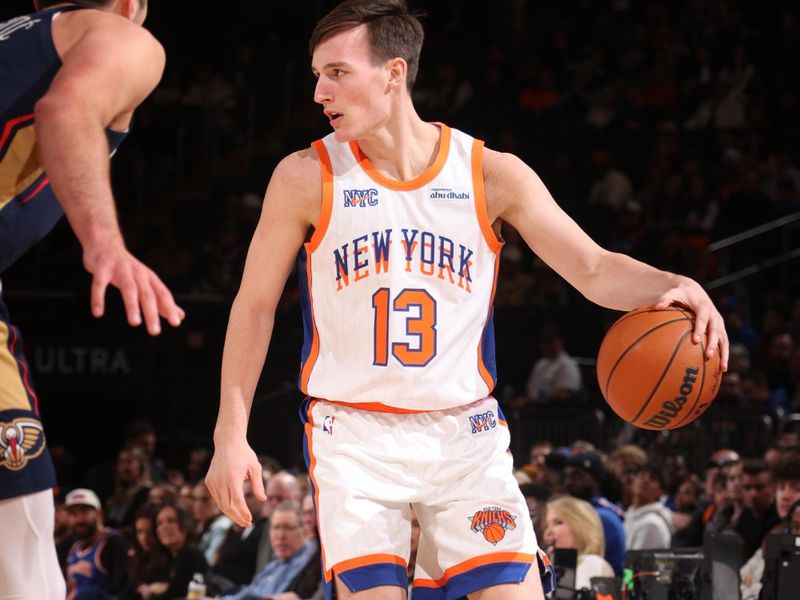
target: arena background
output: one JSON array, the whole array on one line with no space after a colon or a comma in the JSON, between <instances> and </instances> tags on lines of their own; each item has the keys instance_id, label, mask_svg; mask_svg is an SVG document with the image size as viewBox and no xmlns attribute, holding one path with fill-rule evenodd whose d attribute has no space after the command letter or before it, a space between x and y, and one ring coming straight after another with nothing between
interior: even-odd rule
<instances>
[{"instance_id":1,"label":"arena background","mask_svg":"<svg viewBox=\"0 0 800 600\"><path fill-rule=\"evenodd\" d=\"M602 244L706 283L716 299L761 334L773 312L800 334L796 217L800 211L798 159L798 65L800 57L800 11L793 2L713 1L651 2L583 0L540 2L512 0L478 3L441 0L410 3L426 12L426 39L415 96L421 116L463 129L485 139L490 147L517 153L537 170L562 206ZM166 47L168 61L162 83L136 114L132 133L113 160L113 179L125 235L132 249L166 279L187 311L186 324L155 339L125 325L118 294L112 291L109 314L97 322L88 313L89 278L81 266L80 249L65 222L3 276L3 287L14 322L22 328L49 440L62 477L79 481L85 469L115 455L125 428L135 417L150 420L158 431L160 457L181 468L191 447L210 445L218 398L220 361L228 313L268 177L279 158L325 134L329 128L313 98L306 41L314 23L334 2L299 0L237 0L207 4L152 0L146 25ZM589 304L524 249L504 259L496 318L499 398L503 403L521 392L537 354L537 335L544 324L556 324L564 334L567 351L581 360L585 390L569 404L510 412L519 462L535 437L566 444L580 437L606 448L624 431L598 395L592 362L605 329L618 314ZM284 465L300 464L297 376L302 335L295 283L290 280L280 309L270 352L254 404L250 435L255 451L275 456ZM644 445L680 445L701 457L700 432L718 434L715 414L675 436L634 433ZM630 194L598 196L592 189L613 168L630 180ZM780 217L789 223L715 252L713 243ZM753 452L776 431L763 429L762 411L739 411L740 423L754 429ZM27 11L32 3L6 0L0 7L0 20ZM787 421L791 411L767 425L773 429ZM505 231L510 248L518 245L513 231Z\"/></svg>"}]
</instances>

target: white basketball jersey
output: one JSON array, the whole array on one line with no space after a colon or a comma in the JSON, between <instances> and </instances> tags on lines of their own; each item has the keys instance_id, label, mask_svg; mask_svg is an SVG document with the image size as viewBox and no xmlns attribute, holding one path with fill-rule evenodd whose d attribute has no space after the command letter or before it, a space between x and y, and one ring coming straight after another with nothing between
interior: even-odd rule
<instances>
[{"instance_id":1,"label":"white basketball jersey","mask_svg":"<svg viewBox=\"0 0 800 600\"><path fill-rule=\"evenodd\" d=\"M394 181L376 171L355 142L338 143L332 134L314 143L321 165L323 188L322 208L317 229L301 254L301 293L305 333L300 380L301 391L312 397L379 410L440 410L467 404L487 396L496 382L492 304L501 246L491 227L485 205L482 165L482 142L442 124L439 152L432 165L413 181Z\"/></svg>"}]
</instances>

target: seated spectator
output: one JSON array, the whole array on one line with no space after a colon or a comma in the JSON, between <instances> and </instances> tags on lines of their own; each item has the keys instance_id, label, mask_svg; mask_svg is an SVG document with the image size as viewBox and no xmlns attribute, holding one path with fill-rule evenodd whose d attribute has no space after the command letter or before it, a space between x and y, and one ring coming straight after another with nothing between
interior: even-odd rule
<instances>
[{"instance_id":1,"label":"seated spectator","mask_svg":"<svg viewBox=\"0 0 800 600\"><path fill-rule=\"evenodd\" d=\"M152 486L149 491L147 503L157 506L161 506L167 504L175 504L178 499L178 494L175 488L171 484L165 483L160 483Z\"/></svg>"},{"instance_id":2,"label":"seated spectator","mask_svg":"<svg viewBox=\"0 0 800 600\"><path fill-rule=\"evenodd\" d=\"M614 569L615 574L621 577L625 552L625 533L622 522L624 513L615 505L601 495L601 486L611 475L603 463L601 458L595 453L579 453L567 458L566 467L564 473L565 488L571 496L588 501L595 509L603 527L605 546L604 557Z\"/></svg>"},{"instance_id":3,"label":"seated spectator","mask_svg":"<svg viewBox=\"0 0 800 600\"><path fill-rule=\"evenodd\" d=\"M780 520L775 504L775 486L772 475L766 463L759 459L746 459L743 464L741 485L744 508L739 518L733 525L734 530L740 535L744 543L743 550L743 557L745 561L751 557L761 545L763 538Z\"/></svg>"},{"instance_id":4,"label":"seated spectator","mask_svg":"<svg viewBox=\"0 0 800 600\"><path fill-rule=\"evenodd\" d=\"M205 483L201 481L192 488L193 509L192 514L196 522L198 539L198 546L203 552L207 562L212 567L216 565L219 557L219 550L232 524L231 520L221 512L208 491Z\"/></svg>"},{"instance_id":5,"label":"seated spectator","mask_svg":"<svg viewBox=\"0 0 800 600\"><path fill-rule=\"evenodd\" d=\"M623 507L629 506L632 501L632 494L631 490L633 478L640 468L646 465L647 461L647 453L640 447L633 444L625 444L616 449L611 456L612 470L621 483L621 503Z\"/></svg>"},{"instance_id":6,"label":"seated spectator","mask_svg":"<svg viewBox=\"0 0 800 600\"><path fill-rule=\"evenodd\" d=\"M124 443L125 447L135 447L140 449L145 458L150 476L150 480L154 483L160 483L166 480L166 470L163 461L155 457L157 442L157 435L155 427L149 421L143 420L134 420L128 426L125 432Z\"/></svg>"},{"instance_id":7,"label":"seated spectator","mask_svg":"<svg viewBox=\"0 0 800 600\"><path fill-rule=\"evenodd\" d=\"M625 514L624 528L626 539L626 546L627 550L661 549L670 547L673 530L672 512L659 501L664 492L663 474L660 470L652 466L645 466L634 476L632 488L632 503Z\"/></svg>"},{"instance_id":8,"label":"seated spectator","mask_svg":"<svg viewBox=\"0 0 800 600\"><path fill-rule=\"evenodd\" d=\"M544 526L546 510L546 504L552 495L550 490L546 487L535 483L525 484L520 486L520 490L524 496L529 509L529 513L537 539L543 539Z\"/></svg>"},{"instance_id":9,"label":"seated spectator","mask_svg":"<svg viewBox=\"0 0 800 600\"><path fill-rule=\"evenodd\" d=\"M136 447L127 447L119 452L115 469L113 494L106 501L106 519L109 525L119 528L129 534L133 525L133 518L137 511L147 500L151 484L147 462L143 452Z\"/></svg>"},{"instance_id":10,"label":"seated spectator","mask_svg":"<svg viewBox=\"0 0 800 600\"><path fill-rule=\"evenodd\" d=\"M142 583L144 583L149 573L154 569L156 561L156 547L158 543L156 535L156 515L160 507L149 503L141 506L134 518L134 532L133 545L129 553L128 569L129 579L127 590L121 595L122 600L134 599L139 597L137 590Z\"/></svg>"},{"instance_id":11,"label":"seated spectator","mask_svg":"<svg viewBox=\"0 0 800 600\"><path fill-rule=\"evenodd\" d=\"M128 573L127 569L128 543L120 533L104 526L100 501L94 492L88 489L78 488L67 494L65 504L69 517L70 527L76 539L69 551L67 558L67 599L72 600L83 594L93 594L102 596L101 592L112 596L124 590L127 584Z\"/></svg>"},{"instance_id":12,"label":"seated spectator","mask_svg":"<svg viewBox=\"0 0 800 600\"><path fill-rule=\"evenodd\" d=\"M721 504L715 504L715 509L706 524L706 531L716 532L731 529L738 520L744 508L741 482L742 464L741 460L727 462L719 471L725 482L724 493Z\"/></svg>"},{"instance_id":13,"label":"seated spectator","mask_svg":"<svg viewBox=\"0 0 800 600\"><path fill-rule=\"evenodd\" d=\"M264 513L268 520L276 506L285 501L300 502L303 496L298 478L286 471L279 471L271 476L267 482L265 490L267 498L267 502ZM256 561L256 571L261 571L267 563L271 561L273 556L269 535L262 535L258 549Z\"/></svg>"},{"instance_id":14,"label":"seated spectator","mask_svg":"<svg viewBox=\"0 0 800 600\"><path fill-rule=\"evenodd\" d=\"M582 381L580 369L574 359L566 353L562 336L554 326L545 326L539 334L539 348L542 356L535 362L526 387L527 403L560 402L575 398L582 387Z\"/></svg>"},{"instance_id":15,"label":"seated spectator","mask_svg":"<svg viewBox=\"0 0 800 600\"><path fill-rule=\"evenodd\" d=\"M309 538L305 527L301 507L295 502L287 501L279 504L275 507L270 518L269 535L274 557L256 576L252 583L233 594L221 596L221 600L253 600L289 592L296 594L298 598L307 598L317 590L321 577L319 547L315 540Z\"/></svg>"},{"instance_id":16,"label":"seated spectator","mask_svg":"<svg viewBox=\"0 0 800 600\"><path fill-rule=\"evenodd\" d=\"M155 549L157 555L153 562L153 568L142 577L143 581L137 589L138 597L142 600L156 599L161 600L172 600L185 597L190 582L195 573L206 573L208 566L202 552L191 541L193 523L187 512L177 505L164 505L156 513L156 535L158 543Z\"/></svg>"},{"instance_id":17,"label":"seated spectator","mask_svg":"<svg viewBox=\"0 0 800 600\"><path fill-rule=\"evenodd\" d=\"M775 494L775 506L780 522L771 532L789 532L800 536L800 455L789 455L774 472L774 477L776 481ZM761 546L743 566L740 572L741 578L742 600L757 600L762 591L762 581L765 567L764 560L764 540ZM765 593L761 597L772 598L775 594Z\"/></svg>"},{"instance_id":18,"label":"seated spectator","mask_svg":"<svg viewBox=\"0 0 800 600\"><path fill-rule=\"evenodd\" d=\"M614 577L613 567L602 557L604 546L603 529L599 518L593 506L585 501L567 496L562 496L547 502L543 542L549 556L554 556L553 550L559 548L573 548L577 550L577 564L575 578L575 589L591 589L591 577Z\"/></svg>"}]
</instances>

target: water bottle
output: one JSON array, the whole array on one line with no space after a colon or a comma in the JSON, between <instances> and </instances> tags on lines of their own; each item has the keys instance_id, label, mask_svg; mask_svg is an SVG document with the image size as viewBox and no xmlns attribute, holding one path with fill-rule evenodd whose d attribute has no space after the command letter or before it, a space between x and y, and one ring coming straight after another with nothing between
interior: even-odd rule
<instances>
[{"instance_id":1,"label":"water bottle","mask_svg":"<svg viewBox=\"0 0 800 600\"><path fill-rule=\"evenodd\" d=\"M206 598L207 590L203 574L199 572L194 574L192 579L189 583L186 598L190 599Z\"/></svg>"}]
</instances>

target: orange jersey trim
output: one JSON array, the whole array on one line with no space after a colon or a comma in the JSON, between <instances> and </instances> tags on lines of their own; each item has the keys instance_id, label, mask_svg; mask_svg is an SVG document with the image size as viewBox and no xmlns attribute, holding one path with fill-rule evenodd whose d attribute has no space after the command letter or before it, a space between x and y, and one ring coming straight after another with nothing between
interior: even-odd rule
<instances>
[{"instance_id":1,"label":"orange jersey trim","mask_svg":"<svg viewBox=\"0 0 800 600\"><path fill-rule=\"evenodd\" d=\"M322 140L318 140L311 144L317 153L319 160L322 179L322 195L320 213L318 222L314 232L307 246L308 254L314 252L320 244L328 228L331 219L333 200L333 177L332 164L326 147Z\"/></svg>"},{"instance_id":2,"label":"orange jersey trim","mask_svg":"<svg viewBox=\"0 0 800 600\"><path fill-rule=\"evenodd\" d=\"M312 342L308 357L302 367L301 376L301 389L303 393L308 394L307 388L311 373L318 357L319 353L319 337L314 314L312 287L311 264L311 256L310 243L306 243L306 267L307 281L309 300L309 310L312 322Z\"/></svg>"},{"instance_id":3,"label":"orange jersey trim","mask_svg":"<svg viewBox=\"0 0 800 600\"><path fill-rule=\"evenodd\" d=\"M398 556L389 554L372 554L346 560L336 564L331 569L336 573L342 573L350 570L375 564L382 564L386 563L397 564L407 569L407 562L402 558Z\"/></svg>"},{"instance_id":4,"label":"orange jersey trim","mask_svg":"<svg viewBox=\"0 0 800 600\"><path fill-rule=\"evenodd\" d=\"M414 587L433 588L443 587L452 578L479 567L491 564L510 562L521 562L531 564L536 560L535 555L521 553L505 552L485 555L473 558L458 564L446 570L441 578L435 580L431 579L416 579L412 582Z\"/></svg>"},{"instance_id":5,"label":"orange jersey trim","mask_svg":"<svg viewBox=\"0 0 800 600\"><path fill-rule=\"evenodd\" d=\"M485 142L479 140L474 140L472 150L472 164L473 184L475 199L475 207L481 231L490 249L497 254L504 243L498 238L493 229L489 217L486 203L483 171L482 150Z\"/></svg>"},{"instance_id":6,"label":"orange jersey trim","mask_svg":"<svg viewBox=\"0 0 800 600\"><path fill-rule=\"evenodd\" d=\"M429 412L435 412L432 410L421 410L405 409L386 405L378 402L356 403L351 403L338 401L326 400L324 401L341 406L367 411L400 414L415 414Z\"/></svg>"},{"instance_id":7,"label":"orange jersey trim","mask_svg":"<svg viewBox=\"0 0 800 600\"><path fill-rule=\"evenodd\" d=\"M450 143L450 128L441 123L437 123L441 131L440 142L437 155L433 162L425 171L415 178L407 181L400 181L388 178L378 171L362 151L355 140L349 142L350 149L361 167L375 182L389 189L401 191L408 191L415 190L425 185L434 179L442 169L449 153Z\"/></svg>"}]
</instances>

